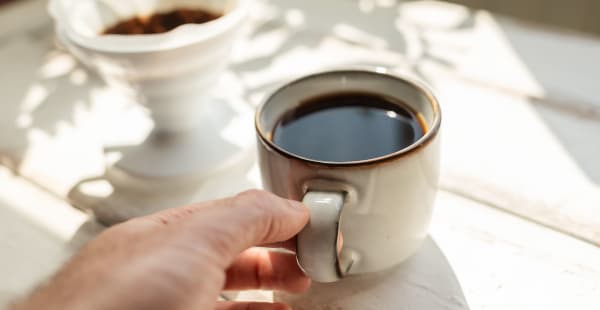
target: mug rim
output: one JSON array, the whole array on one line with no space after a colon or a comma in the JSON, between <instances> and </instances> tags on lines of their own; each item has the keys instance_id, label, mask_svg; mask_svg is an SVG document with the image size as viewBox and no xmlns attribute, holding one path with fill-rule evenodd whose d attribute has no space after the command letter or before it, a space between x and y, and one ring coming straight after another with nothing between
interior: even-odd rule
<instances>
[{"instance_id":1,"label":"mug rim","mask_svg":"<svg viewBox=\"0 0 600 310\"><path fill-rule=\"evenodd\" d=\"M394 73L390 73L388 69L381 67L366 69L338 69L325 71L309 74L286 83L279 87L262 101L255 114L255 129L261 142L265 144L283 156L314 164L336 167L360 166L380 163L400 158L413 153L428 145L438 134L441 126L441 109L438 100L431 90L421 82L409 77ZM433 124L429 130L421 137L409 146L385 155L368 159L355 161L323 161L304 157L288 151L279 146L268 138L269 131L263 129L260 123L260 117L264 112L265 107L273 98L276 95L288 88L314 78L330 75L348 74L351 73L364 73L387 77L400 82L407 83L426 96L433 112Z\"/></svg>"}]
</instances>

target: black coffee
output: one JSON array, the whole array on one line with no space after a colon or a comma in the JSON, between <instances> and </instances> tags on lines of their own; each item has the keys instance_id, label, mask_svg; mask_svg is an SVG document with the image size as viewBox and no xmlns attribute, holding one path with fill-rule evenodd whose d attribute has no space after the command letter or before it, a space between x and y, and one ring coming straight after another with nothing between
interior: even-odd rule
<instances>
[{"instance_id":1,"label":"black coffee","mask_svg":"<svg viewBox=\"0 0 600 310\"><path fill-rule=\"evenodd\" d=\"M272 139L274 143L289 152L313 160L333 162L342 162L366 160L387 155L408 147L424 135L425 128L415 112L403 103L391 98L365 93L348 92L331 94L310 99L300 104L298 108L285 114L277 124L274 130Z\"/></svg>"}]
</instances>

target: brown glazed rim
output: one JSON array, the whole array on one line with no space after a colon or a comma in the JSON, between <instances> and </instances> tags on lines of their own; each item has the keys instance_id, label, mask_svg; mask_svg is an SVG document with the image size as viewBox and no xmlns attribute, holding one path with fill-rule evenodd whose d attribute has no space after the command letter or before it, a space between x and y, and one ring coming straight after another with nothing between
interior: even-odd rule
<instances>
[{"instance_id":1,"label":"brown glazed rim","mask_svg":"<svg viewBox=\"0 0 600 310\"><path fill-rule=\"evenodd\" d=\"M337 167L361 166L366 165L376 164L399 158L417 151L425 146L438 135L441 124L441 110L438 101L428 87L413 79L390 73L386 68L377 67L370 69L352 69L328 71L311 74L292 81L280 87L265 99L261 105L259 106L255 115L255 127L261 142L265 144L282 155L287 157L314 164ZM349 74L352 73L365 73L390 78L399 82L406 83L413 87L427 97L432 109L434 116L433 126L427 130L426 134L410 146L395 152L379 157L357 161L335 162L315 160L294 154L285 150L274 143L269 139L270 133L260 126L260 116L268 102L277 94L286 89L300 83L313 78L328 75L334 75Z\"/></svg>"}]
</instances>

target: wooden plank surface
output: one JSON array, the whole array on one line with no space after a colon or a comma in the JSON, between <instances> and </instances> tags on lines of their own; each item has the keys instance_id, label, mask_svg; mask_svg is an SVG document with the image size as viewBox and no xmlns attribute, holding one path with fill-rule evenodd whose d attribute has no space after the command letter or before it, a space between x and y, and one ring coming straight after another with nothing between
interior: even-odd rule
<instances>
[{"instance_id":1,"label":"wooden plank surface","mask_svg":"<svg viewBox=\"0 0 600 310\"><path fill-rule=\"evenodd\" d=\"M473 201L440 191L437 201L431 231L432 237L417 256L398 270L400 282L391 296L402 297L402 302L395 309L413 309L419 305L428 305L427 309L434 309L433 305L443 305L441 309L460 309L468 303L469 309L564 309L572 307L579 309L597 309L600 305L600 269L597 263L600 259L600 251L596 247ZM83 243L100 231L101 227L90 222L87 216L52 196L11 175L7 169L0 168L0 256L0 272L4 275L0 284L0 307L35 286L53 271ZM239 299L255 299L268 298L271 294L250 292L239 295ZM354 301L369 300L378 294L366 294ZM372 309L383 309L380 301ZM368 292L374 288L367 282ZM381 296L385 289L376 289Z\"/></svg>"},{"instance_id":2,"label":"wooden plank surface","mask_svg":"<svg viewBox=\"0 0 600 310\"><path fill-rule=\"evenodd\" d=\"M445 188L552 227L598 245L600 164L600 145L592 142L600 133L599 91L594 81L600 80L596 49L600 52L600 41L544 31L498 20L484 13L473 14L457 6L432 2L402 4L394 10L387 4L359 5L355 2L338 0L320 4L288 0L275 3L259 1L246 36L235 51L231 68L224 79L227 92L237 93L255 105L273 88L294 77L325 68L358 64L383 65L427 81L440 96L445 114L442 181ZM252 183L224 192L216 191L226 178L188 189L174 200L171 190L158 184L144 185L146 194L102 182L111 149L136 144L143 140L151 125L143 111L109 88L66 53L53 49L51 32L49 28L45 36L27 35L13 39L0 48L0 60L11 75L0 76L4 98L0 118L0 159L31 180L84 208L109 212L117 218L124 218L195 200L219 197L248 187ZM250 112L244 124L233 132L253 144ZM527 44L527 51L534 53L537 47L545 51L541 55L514 53L513 41ZM228 178L246 178L248 166L224 175ZM100 193L84 194L81 185L98 186ZM324 12L337 12L332 19L322 18ZM428 14L436 15L436 24L431 24ZM518 40L506 40L505 31Z\"/></svg>"},{"instance_id":3,"label":"wooden plank surface","mask_svg":"<svg viewBox=\"0 0 600 310\"><path fill-rule=\"evenodd\" d=\"M401 6L404 18L423 28L422 35L424 48L429 51L420 61L432 63L445 64L444 68L458 78L465 78L472 83L483 84L500 91L514 93L575 107L582 105L591 109L596 109L600 106L598 88L596 87L600 65L595 57L600 51L600 46L598 37L584 35L574 32L546 28L533 24L491 14L484 11L470 11L466 14L456 14L456 9L430 1L407 3ZM431 27L437 23L429 15L458 19L462 21L443 27Z\"/></svg>"},{"instance_id":4,"label":"wooden plank surface","mask_svg":"<svg viewBox=\"0 0 600 310\"><path fill-rule=\"evenodd\" d=\"M594 246L503 212L498 211L483 204L441 191L438 196L431 229L432 243L439 247L455 273L470 309L546 309L550 310L575 309L591 310L600 307L600 269L597 263L600 258L600 251ZM338 295L318 295L316 300L303 303L299 309L346 309L350 304L367 300L373 301L361 305L358 309L385 309L385 305L377 304L377 293L361 295L361 289L352 286L356 295L365 298L356 300L340 291ZM432 304L445 301L441 309L451 309L460 303L437 291L426 297L431 304L425 304L423 300L411 300L400 285L394 293L407 299L392 309L432 309ZM444 281L445 272L440 272L438 263L434 268L437 272L424 272L415 284L425 291L434 286L430 283ZM274 295L263 292L243 292L236 297L240 300L272 300ZM289 296L276 295L275 300L290 300ZM414 278L406 276L403 283L410 283ZM334 296L346 296L341 300L336 300ZM332 290L326 286L314 289ZM423 260L419 253L414 260ZM426 244L423 248L428 252L430 245ZM402 265L397 272L402 272ZM322 301L331 302L324 305Z\"/></svg>"},{"instance_id":5,"label":"wooden plank surface","mask_svg":"<svg viewBox=\"0 0 600 310\"><path fill-rule=\"evenodd\" d=\"M525 99L498 93L491 96L489 90L453 81L431 72L432 82L443 104L445 113L443 138L442 185L444 189L497 207L581 238L600 246L600 217L598 210L600 203L599 179L600 163L595 159L600 158L600 144L595 142L600 133L600 122L559 112L543 106L533 105Z\"/></svg>"},{"instance_id":6,"label":"wooden plank surface","mask_svg":"<svg viewBox=\"0 0 600 310\"><path fill-rule=\"evenodd\" d=\"M471 309L487 309L491 310L512 309L574 309L591 310L600 308L600 250L596 247L547 228L532 224L517 217L495 210L476 202L442 192L438 197L431 234L442 250L456 273Z\"/></svg>"},{"instance_id":7,"label":"wooden plank surface","mask_svg":"<svg viewBox=\"0 0 600 310\"><path fill-rule=\"evenodd\" d=\"M70 255L102 229L100 225L94 222L88 215L78 211L63 201L34 186L22 179L11 174L9 170L0 166L0 273L2 277L0 281L0 310L11 301L21 296L38 285L48 276L52 274Z\"/></svg>"},{"instance_id":8,"label":"wooden plank surface","mask_svg":"<svg viewBox=\"0 0 600 310\"><path fill-rule=\"evenodd\" d=\"M384 5L352 6L331 2L320 10L337 10L342 17L324 21L307 17L316 8L315 4L284 1L274 5L264 4L269 16L257 16L257 24L263 23L235 61L234 68L241 77L254 102L259 102L267 89L292 76L320 68L350 64L381 64L423 79L438 91L444 111L443 184L449 190L478 199L597 244L600 219L597 214L600 165L592 159L600 156L600 145L588 142L599 134L599 93L595 81L600 79L598 63L595 59L600 47L598 40L551 32L496 18L484 12L473 14L451 5L442 5L436 2L408 3L398 6L400 21L394 17L394 12ZM256 48L251 42L277 42L261 51L260 57L252 56ZM320 41L313 37L315 28L322 33ZM376 23L370 23L374 15L382 18ZM289 22L294 15L304 22Z\"/></svg>"},{"instance_id":9,"label":"wooden plank surface","mask_svg":"<svg viewBox=\"0 0 600 310\"><path fill-rule=\"evenodd\" d=\"M231 69L226 76L226 85L255 105L277 85L293 77L324 68L354 64L379 64L424 80L434 88L441 99L444 111L442 188L460 196L442 195L432 234L452 266L472 308L511 309L538 308L536 302L553 310L580 302L581 309L597 305L598 287L592 280L598 278L596 249L591 244L600 245L598 207L600 203L600 144L594 142L600 134L599 66L600 42L596 39L538 29L481 12L474 14L459 7L427 2L390 7L388 2L330 1L324 4L291 0L274 2L260 1L248 29L247 39L238 46ZM0 64L11 75L0 75L0 88L3 95L0 107L0 162L63 199L71 198L79 207L124 210L121 217L151 212L158 207L145 205L153 198L134 191L121 192L101 179L110 156L104 149L139 144L151 126L144 112L104 85L94 74L85 70L69 55L54 49L50 26L0 42ZM256 185L257 169L249 165L223 174L220 181L199 185L170 200L173 205L227 194ZM34 230L21 236L57 257L34 274L46 274L65 257L58 248L63 241ZM27 218L5 208L1 210L18 223L30 223ZM0 289L0 295L10 295L32 284ZM222 187L230 179L241 180L239 187ZM14 234L27 224L5 227ZM16 254L24 243L9 243ZM542 299L547 290L551 298ZM532 299L522 293L531 291ZM535 226L527 221L551 228Z\"/></svg>"},{"instance_id":10,"label":"wooden plank surface","mask_svg":"<svg viewBox=\"0 0 600 310\"><path fill-rule=\"evenodd\" d=\"M447 1L457 3L477 9L487 10L499 14L520 18L528 21L553 27L583 31L596 34L600 34L600 28L597 23L590 22L596 17L594 9L595 0L578 0L568 1L552 0L548 1L536 0L510 0L506 1L486 0L449 0Z\"/></svg>"},{"instance_id":11,"label":"wooden plank surface","mask_svg":"<svg viewBox=\"0 0 600 310\"><path fill-rule=\"evenodd\" d=\"M548 79L549 90L540 86L498 29L500 23L486 14L474 16L477 30L466 29L448 32L421 21L420 16L428 16L435 8L430 5L403 7L407 18L399 31L375 25L366 25L369 14L376 14L387 9L374 7L362 16L359 8L341 7L345 15L353 16L354 31L363 35L343 36L349 29L335 31L336 21L311 24L322 31L322 40L314 40L311 32L296 26L274 24L271 16L264 21L271 24L270 31L259 32L252 38L259 41L276 40L273 50L262 51L273 58L263 56L259 66L248 66L255 61L240 57L234 67L257 103L268 87L288 78L290 74L299 74L327 66L338 66L347 63L376 63L391 67L424 80L434 88L441 99L444 113L442 181L444 188L555 228L596 244L600 244L598 207L600 203L600 164L594 158L600 157L600 145L593 140L600 135L600 124L594 103L579 103L575 101L550 101L561 96L542 99L546 92L550 95L576 90L568 86L581 81L581 94L596 93L594 78L600 79L599 70L571 78L565 89L559 88L567 77L552 72L552 66L567 65L548 58L535 64L545 70L544 78ZM517 24L508 24L514 32L518 32L522 41L530 40L558 55L573 53L573 58L582 57L592 64L592 51L599 46L597 41L591 47L579 38L566 38L569 48L560 48L560 36L536 30L518 28ZM396 47L377 49L379 38L409 37L414 25L430 26L423 35L430 45L408 40ZM463 13L454 7L441 12L448 26ZM282 17L286 11L301 9L288 3L272 9ZM254 51L251 41L242 51ZM308 3L304 8L308 11L312 9ZM424 46L430 50L418 52ZM454 52L464 47L462 54ZM344 50L344 58L337 57ZM451 37L442 37L447 32ZM550 52L539 57L545 58Z\"/></svg>"}]
</instances>

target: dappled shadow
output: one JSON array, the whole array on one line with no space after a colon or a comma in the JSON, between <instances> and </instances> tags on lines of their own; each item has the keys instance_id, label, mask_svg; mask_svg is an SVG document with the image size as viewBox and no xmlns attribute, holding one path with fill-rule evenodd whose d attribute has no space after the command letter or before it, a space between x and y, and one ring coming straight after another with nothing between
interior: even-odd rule
<instances>
[{"instance_id":1,"label":"dappled shadow","mask_svg":"<svg viewBox=\"0 0 600 310\"><path fill-rule=\"evenodd\" d=\"M599 200L600 146L596 137L600 135L600 89L596 87L599 72L597 56L600 52L600 41L574 34L539 28L486 12L475 12L475 31L439 34L433 40L438 43L436 54L452 58L454 50L443 46L463 48L462 53L455 56L457 71L434 70L428 71L430 78L440 73L438 88L444 114L442 181L444 188L584 240L597 245L598 218L591 215L596 211Z\"/></svg>"},{"instance_id":2,"label":"dappled shadow","mask_svg":"<svg viewBox=\"0 0 600 310\"><path fill-rule=\"evenodd\" d=\"M256 10L261 15L254 16L253 26L248 37L235 54L232 68L240 77L251 95L269 90L284 82L307 73L326 69L353 66L380 66L410 71L414 75L423 80L428 80L420 71L419 63L425 60L452 69L453 65L451 61L430 52L429 42L422 37L425 27L403 19L401 4L392 1L388 4L382 5L375 1L334 1L320 2L287 0L274 2L261 1ZM473 20L470 15L466 15L451 26L452 30L465 29L473 26Z\"/></svg>"},{"instance_id":3,"label":"dappled shadow","mask_svg":"<svg viewBox=\"0 0 600 310\"><path fill-rule=\"evenodd\" d=\"M76 113L86 113L89 109L90 91L100 83L96 77L77 63L73 57L66 53L52 48L52 43L47 40L41 41L33 40L26 37L3 47L0 51L0 57L3 61L3 73L0 77L0 85L3 85L3 97L0 105L0 162L18 172L23 160L29 155L32 139L51 139L56 136L62 131L75 125L77 121Z\"/></svg>"},{"instance_id":4,"label":"dappled shadow","mask_svg":"<svg viewBox=\"0 0 600 310\"><path fill-rule=\"evenodd\" d=\"M530 102L540 118L590 181L600 186L600 165L597 160L600 156L600 144L597 137L600 133L600 88L598 88L598 78L600 74L600 63L596 60L600 52L599 40L574 34L568 36L555 34L551 35L540 30L527 29L511 22L498 22L499 28L532 80L539 86L540 92L531 94Z\"/></svg>"},{"instance_id":5,"label":"dappled shadow","mask_svg":"<svg viewBox=\"0 0 600 310\"><path fill-rule=\"evenodd\" d=\"M105 157L114 149L122 150L133 147L141 142L146 129L132 128L140 124L137 120L130 123L131 131L112 132L127 118L112 103L103 111L101 107L104 100L121 100L114 96L100 96L93 91L106 88L103 82L76 62L72 56L52 48L52 42L24 39L22 43L11 45L0 50L3 59L19 59L14 66L5 69L12 74L0 76L0 84L12 86L2 103L0 141L0 159L18 172L24 161L33 162L35 167L27 171L27 177L60 195L65 186L75 188L87 178L94 177L105 178L103 174ZM337 0L320 4L304 1L261 2L248 37L234 57L231 69L243 86L239 86L251 102L256 103L255 99L269 89L296 76L312 71L339 66L365 64L407 69L427 81L427 76L420 74L419 62L424 59L452 68L451 62L429 51L429 43L421 38L423 27L399 20L401 10L396 2L389 6L365 6L363 1L343 1ZM46 163L53 169L40 171L44 156L49 149L53 153ZM457 28L469 27L471 21L467 17L452 27ZM86 200L71 199L79 207L85 207ZM85 113L92 114L105 113L100 117L79 117ZM55 176L60 170L65 170L65 176ZM90 119L95 123L86 126ZM83 153L78 156L69 152ZM39 176L46 173L50 178ZM69 135L78 136L72 139Z\"/></svg>"},{"instance_id":6,"label":"dappled shadow","mask_svg":"<svg viewBox=\"0 0 600 310\"><path fill-rule=\"evenodd\" d=\"M566 113L547 105L543 102L536 102L533 106L538 115L544 122L548 129L550 129L556 139L562 146L565 151L569 154L571 159L575 162L580 170L587 178L591 182L600 187L600 164L598 160L600 157L600 142L599 138L600 132L600 117L589 117L585 115Z\"/></svg>"},{"instance_id":7,"label":"dappled shadow","mask_svg":"<svg viewBox=\"0 0 600 310\"><path fill-rule=\"evenodd\" d=\"M401 11L397 4L387 7L375 6L370 8L362 6L356 1L334 1L318 4L305 1L286 1L270 2L262 1L256 10L261 15L254 16L247 37L235 53L230 69L242 86L237 85L251 102L256 103L254 99L273 87L292 78L309 72L334 67L356 65L373 65L406 69L426 80L426 76L420 74L419 63L423 58L451 69L452 62L429 52L429 42L421 38L424 27L400 21ZM177 183L169 182L165 185L148 178L115 176L115 169L110 168L104 174L90 179L81 180L71 188L68 197L81 208L92 211L106 224L116 223L132 217L150 213L162 209L188 203L203 198L210 199L221 195L207 195L209 190L201 181L190 187L173 185ZM473 26L472 20L466 15L451 28L460 29ZM126 145L113 147L104 144L104 153L118 152L137 147ZM232 194L239 190L254 186L252 182L244 182L240 186L229 184L227 193ZM110 188L110 193L91 194L83 188L97 186ZM224 173L219 176L240 179L240 171L237 175ZM419 46L410 47L406 37L409 33L413 37L410 44ZM208 182L225 186L224 181ZM410 49L417 51L407 58ZM323 18L323 14L329 14L331 18ZM225 192L214 187L215 192Z\"/></svg>"},{"instance_id":8,"label":"dappled shadow","mask_svg":"<svg viewBox=\"0 0 600 310\"><path fill-rule=\"evenodd\" d=\"M335 0L324 3L285 0L276 2L261 1L257 8L248 37L236 49L231 68L237 74L247 90L248 101L257 105L265 94L285 82L306 74L333 68L376 66L383 67L414 77L435 87L435 80L423 70L424 66L432 65L450 72L457 70L453 55L466 53L460 44L437 44L435 36L440 37L447 33L467 33L473 30L475 23L474 13L466 8L454 5L449 11L446 7L436 8L440 3L417 6L414 1L355 1Z\"/></svg>"}]
</instances>

